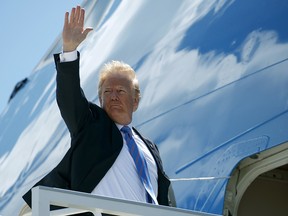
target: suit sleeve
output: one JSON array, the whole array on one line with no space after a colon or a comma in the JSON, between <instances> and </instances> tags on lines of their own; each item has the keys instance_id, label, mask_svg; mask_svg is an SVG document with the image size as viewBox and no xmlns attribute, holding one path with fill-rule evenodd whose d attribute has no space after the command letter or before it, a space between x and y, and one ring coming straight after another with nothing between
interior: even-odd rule
<instances>
[{"instance_id":1,"label":"suit sleeve","mask_svg":"<svg viewBox=\"0 0 288 216\"><path fill-rule=\"evenodd\" d=\"M59 54L55 54L54 57L57 72L56 81L56 98L61 114L61 115L65 122L72 136L81 130L87 121L91 116L91 112L89 108L89 104L82 90L80 85L79 66L80 55L78 52L78 57L75 61L69 62L60 62L60 58Z\"/></svg>"},{"instance_id":2,"label":"suit sleeve","mask_svg":"<svg viewBox=\"0 0 288 216\"><path fill-rule=\"evenodd\" d=\"M73 136L84 126L85 122L90 116L90 111L89 104L84 95L80 86L79 69L79 58L80 56L78 52L78 59L72 62L68 62L60 63L60 59L59 54L54 55L55 62L57 71L56 82L57 82L56 95L57 102L62 116L72 136ZM70 148L61 161L52 171L41 180L32 187L41 185L50 187L54 187L66 189L70 189L71 187L70 177L71 171L71 155L75 146L71 146ZM31 188L23 197L26 203L31 207Z\"/></svg>"}]
</instances>

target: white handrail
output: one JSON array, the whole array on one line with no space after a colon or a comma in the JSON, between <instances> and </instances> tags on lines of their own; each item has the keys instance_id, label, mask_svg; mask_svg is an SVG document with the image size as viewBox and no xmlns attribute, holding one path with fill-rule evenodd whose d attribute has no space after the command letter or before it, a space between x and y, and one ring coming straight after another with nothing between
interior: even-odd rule
<instances>
[{"instance_id":1,"label":"white handrail","mask_svg":"<svg viewBox=\"0 0 288 216\"><path fill-rule=\"evenodd\" d=\"M68 209L64 209L55 211L51 215L59 216L62 215L70 215L83 212L102 213L123 216L194 216L218 216L220 215L210 214L192 211L171 207L150 204L131 201L118 199L109 197L98 196L80 192L60 189L56 188L52 188L41 186L39 186L32 189L32 216L50 216L50 205L54 205L64 207L68 207Z\"/></svg>"}]
</instances>

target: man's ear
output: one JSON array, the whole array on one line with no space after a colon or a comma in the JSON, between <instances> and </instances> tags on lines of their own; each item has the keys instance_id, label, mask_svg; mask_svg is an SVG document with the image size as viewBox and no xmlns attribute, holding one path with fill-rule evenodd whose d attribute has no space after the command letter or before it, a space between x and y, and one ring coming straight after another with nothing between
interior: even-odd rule
<instances>
[{"instance_id":1,"label":"man's ear","mask_svg":"<svg viewBox=\"0 0 288 216\"><path fill-rule=\"evenodd\" d=\"M137 110L139 103L140 98L139 97L135 97L134 99L133 106L133 112L135 112Z\"/></svg>"}]
</instances>

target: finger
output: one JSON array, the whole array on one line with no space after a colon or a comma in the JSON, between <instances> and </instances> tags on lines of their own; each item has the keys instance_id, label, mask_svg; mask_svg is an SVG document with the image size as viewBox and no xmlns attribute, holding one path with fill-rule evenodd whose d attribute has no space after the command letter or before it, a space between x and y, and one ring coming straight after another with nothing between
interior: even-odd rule
<instances>
[{"instance_id":1,"label":"finger","mask_svg":"<svg viewBox=\"0 0 288 216\"><path fill-rule=\"evenodd\" d=\"M84 26L85 13L85 9L82 8L80 14L79 24L82 26Z\"/></svg>"},{"instance_id":2,"label":"finger","mask_svg":"<svg viewBox=\"0 0 288 216\"><path fill-rule=\"evenodd\" d=\"M75 12L76 9L73 7L71 11L70 18L70 23L73 23L74 22Z\"/></svg>"},{"instance_id":3,"label":"finger","mask_svg":"<svg viewBox=\"0 0 288 216\"><path fill-rule=\"evenodd\" d=\"M81 10L81 7L79 6L77 6L76 9L74 20L77 24L79 21L80 14Z\"/></svg>"},{"instance_id":4,"label":"finger","mask_svg":"<svg viewBox=\"0 0 288 216\"><path fill-rule=\"evenodd\" d=\"M64 24L64 28L68 25L69 21L69 12L66 12L65 15Z\"/></svg>"}]
</instances>

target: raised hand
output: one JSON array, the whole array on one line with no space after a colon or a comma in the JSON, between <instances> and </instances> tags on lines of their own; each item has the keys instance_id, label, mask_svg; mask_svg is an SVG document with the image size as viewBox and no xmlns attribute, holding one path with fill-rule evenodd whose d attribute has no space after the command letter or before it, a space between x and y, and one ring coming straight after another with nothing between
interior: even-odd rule
<instances>
[{"instance_id":1,"label":"raised hand","mask_svg":"<svg viewBox=\"0 0 288 216\"><path fill-rule=\"evenodd\" d=\"M89 32L93 30L93 29L89 27L85 29L84 30L84 26L85 10L79 6L75 7L77 8L72 8L69 20L69 12L65 12L65 18L63 30L62 34L63 42L63 51L66 52L74 51L79 45L86 37Z\"/></svg>"}]
</instances>

